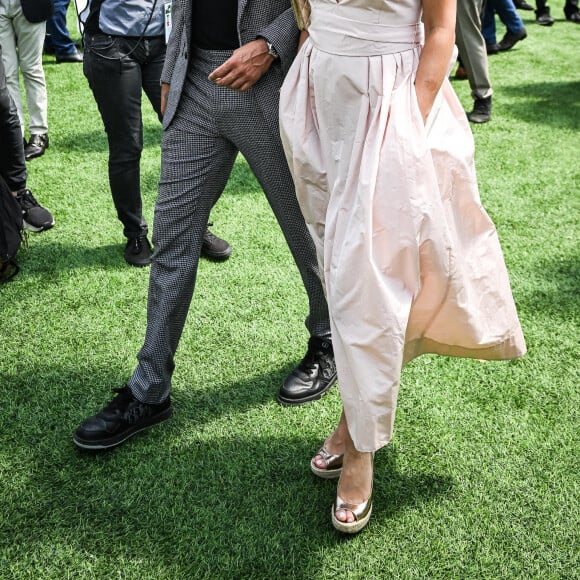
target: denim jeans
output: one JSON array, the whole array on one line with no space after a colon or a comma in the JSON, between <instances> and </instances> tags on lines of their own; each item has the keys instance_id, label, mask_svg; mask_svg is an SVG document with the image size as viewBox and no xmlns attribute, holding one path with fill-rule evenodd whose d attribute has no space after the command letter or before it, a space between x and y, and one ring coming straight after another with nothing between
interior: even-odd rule
<instances>
[{"instance_id":1,"label":"denim jeans","mask_svg":"<svg viewBox=\"0 0 580 580\"><path fill-rule=\"evenodd\" d=\"M67 11L71 0L54 0L54 9L52 17L46 22L46 30L48 35L45 41L45 46L53 48L56 56L61 57L72 54L77 50L75 45L71 39L67 26Z\"/></svg>"},{"instance_id":2,"label":"denim jeans","mask_svg":"<svg viewBox=\"0 0 580 580\"><path fill-rule=\"evenodd\" d=\"M496 12L500 19L506 27L508 32L515 34L521 32L524 28L523 22L516 10L513 0L487 0L487 4L484 11L482 25L482 32L487 45L492 45L497 43L496 35L495 14Z\"/></svg>"},{"instance_id":3,"label":"denim jeans","mask_svg":"<svg viewBox=\"0 0 580 580\"><path fill-rule=\"evenodd\" d=\"M124 227L124 235L129 238L146 235L148 228L142 214L142 206L140 182L140 160L143 147L142 90L146 94L161 122L160 101L160 79L165 56L164 36L140 39L99 34L94 35L84 34L85 47L83 69L99 109L107 135L109 147L109 158L108 167L110 188L118 216Z\"/></svg>"}]
</instances>

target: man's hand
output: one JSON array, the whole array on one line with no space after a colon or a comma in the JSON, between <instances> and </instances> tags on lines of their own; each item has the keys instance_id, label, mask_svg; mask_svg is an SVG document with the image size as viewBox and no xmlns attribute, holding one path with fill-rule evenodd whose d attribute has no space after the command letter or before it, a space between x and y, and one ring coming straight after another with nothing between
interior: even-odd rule
<instances>
[{"instance_id":1,"label":"man's hand","mask_svg":"<svg viewBox=\"0 0 580 580\"><path fill-rule=\"evenodd\" d=\"M166 108L167 104L167 100L169 92L170 85L166 83L162 83L161 86L161 100L160 105L161 115L163 116L165 113Z\"/></svg>"},{"instance_id":2,"label":"man's hand","mask_svg":"<svg viewBox=\"0 0 580 580\"><path fill-rule=\"evenodd\" d=\"M220 86L224 86L236 91L241 92L247 91L250 87L254 85L269 68L275 58L268 54L268 47L265 39L257 39L246 44L235 50L232 55L226 62L211 73L208 78L216 84Z\"/></svg>"}]
</instances>

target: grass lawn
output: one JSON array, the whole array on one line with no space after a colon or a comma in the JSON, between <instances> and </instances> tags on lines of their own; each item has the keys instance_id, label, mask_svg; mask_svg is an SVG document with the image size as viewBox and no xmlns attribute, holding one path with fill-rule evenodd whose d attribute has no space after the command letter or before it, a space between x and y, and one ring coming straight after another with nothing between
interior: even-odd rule
<instances>
[{"instance_id":1,"label":"grass lawn","mask_svg":"<svg viewBox=\"0 0 580 580\"><path fill-rule=\"evenodd\" d=\"M260 188L242 157L213 213L214 231L231 242L235 252L227 263L201 262L196 292L177 358L173 384L174 418L112 452L94 456L76 451L70 436L82 419L98 410L131 373L144 334L148 271L124 264L122 231L111 202L107 177L107 143L98 112L79 64L55 64L54 57L44 57L49 94L50 149L29 164L29 187L55 215L55 229L31 237L18 256L21 274L0 289L0 579L348 578L579 578L579 297L580 69L577 62L580 28L563 20L563 0L552 0L553 28L536 26L531 12L522 12L529 35L510 52L489 58L495 93L493 122L473 127L482 200L499 231L529 351L522 360L494 364L425 355L404 370L394 441L376 456L374 516L365 531L350 539L337 534L329 523L336 482L317 481L308 471L309 458L338 419L341 405L336 387L323 400L298 408L282 408L274 400L281 381L304 353L307 335L303 322L307 304L297 271ZM145 214L151 225L159 170L160 126L147 103L142 179ZM463 103L472 107L466 82L452 81Z\"/></svg>"}]
</instances>

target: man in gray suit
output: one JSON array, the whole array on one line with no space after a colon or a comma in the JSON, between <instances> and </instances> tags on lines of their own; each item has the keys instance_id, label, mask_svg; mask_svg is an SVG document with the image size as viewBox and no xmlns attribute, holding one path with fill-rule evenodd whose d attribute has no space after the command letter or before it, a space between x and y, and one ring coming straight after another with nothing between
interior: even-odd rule
<instances>
[{"instance_id":1,"label":"man in gray suit","mask_svg":"<svg viewBox=\"0 0 580 580\"><path fill-rule=\"evenodd\" d=\"M337 380L331 341L327 307L319 275L314 246L299 208L279 136L278 108L279 90L297 49L298 31L288 0L173 0L172 16L173 26L161 79L163 121L162 166L158 198L155 209L153 241L155 249L150 276L147 329L144 344L138 355L139 364L128 382L102 411L86 420L72 437L76 445L84 449L99 450L117 446L139 431L166 419L171 415L170 389L176 351L193 294L202 239L211 208L223 192L238 153L242 152L260 183L279 223L300 272L309 300L309 315L306 322L310 337L306 356L285 380L278 394L280 403L296 405L320 398Z\"/></svg>"}]
</instances>

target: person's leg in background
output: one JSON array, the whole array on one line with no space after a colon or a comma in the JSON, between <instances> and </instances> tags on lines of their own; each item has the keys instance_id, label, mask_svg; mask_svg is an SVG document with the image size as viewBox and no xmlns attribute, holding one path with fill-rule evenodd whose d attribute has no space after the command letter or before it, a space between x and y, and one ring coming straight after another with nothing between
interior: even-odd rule
<instances>
[{"instance_id":1,"label":"person's leg in background","mask_svg":"<svg viewBox=\"0 0 580 580\"><path fill-rule=\"evenodd\" d=\"M17 201L22 211L23 226L30 231L39 232L52 228L55 222L51 213L40 205L27 186L27 174L24 151L24 146L20 122L15 105L7 86L2 57L2 48L0 45L0 173L10 191Z\"/></svg>"},{"instance_id":2,"label":"person's leg in background","mask_svg":"<svg viewBox=\"0 0 580 580\"><path fill-rule=\"evenodd\" d=\"M140 162L143 145L142 104L142 80L140 60L143 48L137 45L137 40L98 34L85 37L84 73L95 98L107 135L109 147L108 169L110 189L119 220L123 225L123 232L128 241L125 248L125 259L131 265L148 266L151 258L151 248L147 238L148 227L142 213L140 174Z\"/></svg>"},{"instance_id":3,"label":"person's leg in background","mask_svg":"<svg viewBox=\"0 0 580 580\"><path fill-rule=\"evenodd\" d=\"M527 32L523 22L516 10L513 0L493 0L497 14L507 29L506 33L498 45L499 51L506 51L511 49L518 42L527 37Z\"/></svg>"},{"instance_id":4,"label":"person's leg in background","mask_svg":"<svg viewBox=\"0 0 580 580\"><path fill-rule=\"evenodd\" d=\"M9 65L5 64L8 83L12 97L16 104L22 126L24 129L24 122L18 75L19 69L22 74L27 106L29 117L29 137L25 150L25 157L27 161L42 155L49 146L48 131L48 100L45 76L42 61L42 53L46 27L45 22L31 23L25 18L19 4L12 17L12 26L14 31L16 55L11 56ZM14 57L18 58L16 62L12 61Z\"/></svg>"},{"instance_id":5,"label":"person's leg in background","mask_svg":"<svg viewBox=\"0 0 580 580\"><path fill-rule=\"evenodd\" d=\"M0 44L2 47L2 58L7 87L11 97L16 107L22 134L25 135L24 116L22 98L20 90L19 77L17 43L16 32L14 26L14 19L21 10L17 4L0 2Z\"/></svg>"},{"instance_id":6,"label":"person's leg in background","mask_svg":"<svg viewBox=\"0 0 580 580\"><path fill-rule=\"evenodd\" d=\"M496 4L495 0L487 0L483 8L481 20L481 26L482 34L485 40L487 54L495 54L499 52L499 49L496 36L495 9Z\"/></svg>"},{"instance_id":7,"label":"person's leg in background","mask_svg":"<svg viewBox=\"0 0 580 580\"><path fill-rule=\"evenodd\" d=\"M564 8L564 13L567 20L577 23L580 23L580 15L579 0L566 0Z\"/></svg>"},{"instance_id":8,"label":"person's leg in background","mask_svg":"<svg viewBox=\"0 0 580 580\"><path fill-rule=\"evenodd\" d=\"M486 44L481 31L481 14L484 3L480 0L457 0L456 42L462 62L467 72L474 103L474 109L468 114L468 118L471 122L478 123L488 122L491 118L492 106L492 96L493 92L490 81L486 48Z\"/></svg>"},{"instance_id":9,"label":"person's leg in background","mask_svg":"<svg viewBox=\"0 0 580 580\"><path fill-rule=\"evenodd\" d=\"M83 56L71 38L67 25L67 11L71 0L54 0L54 9L52 17L46 22L46 30L47 34L45 39L44 52L55 55L57 63L76 62L82 62Z\"/></svg>"},{"instance_id":10,"label":"person's leg in background","mask_svg":"<svg viewBox=\"0 0 580 580\"><path fill-rule=\"evenodd\" d=\"M535 12L536 16L536 23L545 26L552 26L554 23L554 19L550 13L550 9L547 5L547 0L536 0L536 8Z\"/></svg>"}]
</instances>

